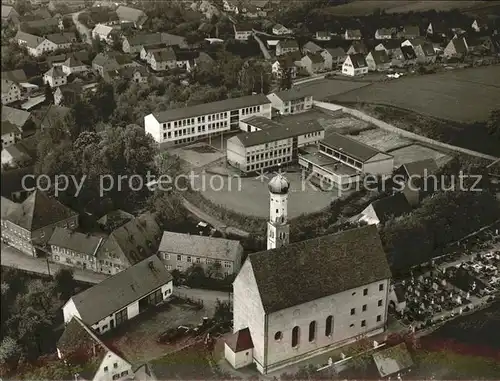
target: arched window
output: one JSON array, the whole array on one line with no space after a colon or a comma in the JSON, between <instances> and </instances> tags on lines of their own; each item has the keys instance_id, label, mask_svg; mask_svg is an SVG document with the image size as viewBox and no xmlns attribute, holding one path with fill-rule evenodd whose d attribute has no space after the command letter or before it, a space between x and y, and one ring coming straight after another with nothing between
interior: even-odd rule
<instances>
[{"instance_id":1,"label":"arched window","mask_svg":"<svg viewBox=\"0 0 500 381\"><path fill-rule=\"evenodd\" d=\"M295 326L292 330L292 347L296 347L298 345L299 341L299 330L300 330L298 326Z\"/></svg>"},{"instance_id":2,"label":"arched window","mask_svg":"<svg viewBox=\"0 0 500 381\"><path fill-rule=\"evenodd\" d=\"M316 333L316 323L317 322L313 321L309 324L309 342L311 342L315 339Z\"/></svg>"},{"instance_id":3,"label":"arched window","mask_svg":"<svg viewBox=\"0 0 500 381\"><path fill-rule=\"evenodd\" d=\"M333 318L332 316L328 316L326 320L325 335L326 336L330 336L332 335L333 327Z\"/></svg>"}]
</instances>

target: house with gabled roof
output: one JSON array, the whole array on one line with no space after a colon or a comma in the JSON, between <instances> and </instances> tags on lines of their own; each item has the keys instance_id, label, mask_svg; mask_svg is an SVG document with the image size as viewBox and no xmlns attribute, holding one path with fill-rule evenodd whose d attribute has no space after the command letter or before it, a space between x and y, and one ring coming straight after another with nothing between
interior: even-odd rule
<instances>
[{"instance_id":1,"label":"house with gabled roof","mask_svg":"<svg viewBox=\"0 0 500 381\"><path fill-rule=\"evenodd\" d=\"M98 39L107 43L107 44L111 44L113 42L112 35L114 34L118 34L118 30L116 26L112 26L101 24L97 24L92 31L92 38L94 39Z\"/></svg>"},{"instance_id":2,"label":"house with gabled roof","mask_svg":"<svg viewBox=\"0 0 500 381\"><path fill-rule=\"evenodd\" d=\"M417 206L426 195L426 191L433 189L433 185L428 179L437 172L439 168L434 159L425 159L403 164L394 171L393 176L394 190L402 192L405 196L411 206Z\"/></svg>"},{"instance_id":3,"label":"house with gabled roof","mask_svg":"<svg viewBox=\"0 0 500 381\"><path fill-rule=\"evenodd\" d=\"M29 255L37 256L36 248L42 248L47 243L56 227L75 229L78 227L78 214L67 207L54 198L39 190L35 190L24 202L20 204L5 217L5 226L2 230L2 239L10 245Z\"/></svg>"},{"instance_id":4,"label":"house with gabled roof","mask_svg":"<svg viewBox=\"0 0 500 381\"><path fill-rule=\"evenodd\" d=\"M121 5L116 9L116 13L121 23L131 23L134 27L138 29L142 29L143 25L147 20L147 15L141 10Z\"/></svg>"},{"instance_id":5,"label":"house with gabled roof","mask_svg":"<svg viewBox=\"0 0 500 381\"><path fill-rule=\"evenodd\" d=\"M11 123L18 128L21 132L27 132L33 128L34 128L30 112L16 108L4 105L2 105L1 114L1 119L2 123L6 122L6 121Z\"/></svg>"},{"instance_id":6,"label":"house with gabled roof","mask_svg":"<svg viewBox=\"0 0 500 381\"><path fill-rule=\"evenodd\" d=\"M368 73L368 66L365 58L363 54L360 53L356 54L349 54L345 60L342 66L342 74L346 75L351 76L363 75Z\"/></svg>"},{"instance_id":7,"label":"house with gabled roof","mask_svg":"<svg viewBox=\"0 0 500 381\"><path fill-rule=\"evenodd\" d=\"M388 294L391 273L376 226L370 225L287 245L281 247L249 255L233 283L233 334L226 339L225 354L232 367L241 367L253 362L260 373L266 374L354 342L362 335L368 337L384 332L387 319ZM314 274L313 278L304 274Z\"/></svg>"},{"instance_id":8,"label":"house with gabled roof","mask_svg":"<svg viewBox=\"0 0 500 381\"><path fill-rule=\"evenodd\" d=\"M175 51L170 47L166 47L168 48L159 49L151 51L149 58L149 63L152 70L157 71L163 71L167 69L173 69L177 67L177 60Z\"/></svg>"},{"instance_id":9,"label":"house with gabled roof","mask_svg":"<svg viewBox=\"0 0 500 381\"><path fill-rule=\"evenodd\" d=\"M14 7L8 5L2 4L1 13L2 21L2 25L6 25L6 23L10 23L11 22L16 25L18 24L19 20L19 14L15 9Z\"/></svg>"},{"instance_id":10,"label":"house with gabled roof","mask_svg":"<svg viewBox=\"0 0 500 381\"><path fill-rule=\"evenodd\" d=\"M444 50L444 56L448 58L462 58L467 55L468 51L467 44L465 38L454 38L456 39L451 39L447 45Z\"/></svg>"},{"instance_id":11,"label":"house with gabled roof","mask_svg":"<svg viewBox=\"0 0 500 381\"><path fill-rule=\"evenodd\" d=\"M358 29L347 29L344 34L344 39L347 40L360 40L362 39L362 35L360 30Z\"/></svg>"},{"instance_id":12,"label":"house with gabled roof","mask_svg":"<svg viewBox=\"0 0 500 381\"><path fill-rule=\"evenodd\" d=\"M292 79L296 77L297 73L297 63L301 60L301 56L300 52L296 51L294 52L282 55L273 62L272 67L272 74L278 78L282 78L284 73L288 70Z\"/></svg>"},{"instance_id":13,"label":"house with gabled roof","mask_svg":"<svg viewBox=\"0 0 500 381\"><path fill-rule=\"evenodd\" d=\"M164 231L158 250L158 255L166 265L169 271L174 270L185 271L192 266L198 266L202 268L207 272L214 271L216 276L225 277L233 274L237 274L241 266L241 262L243 253L243 248L239 241L228 239L176 233L174 232Z\"/></svg>"},{"instance_id":14,"label":"house with gabled roof","mask_svg":"<svg viewBox=\"0 0 500 381\"><path fill-rule=\"evenodd\" d=\"M379 225L380 224L385 224L389 219L398 217L410 213L412 209L404 194L400 193L395 193L394 195L388 196L380 199L373 202L361 212L359 220L371 224Z\"/></svg>"},{"instance_id":15,"label":"house with gabled roof","mask_svg":"<svg viewBox=\"0 0 500 381\"><path fill-rule=\"evenodd\" d=\"M347 51L346 53L347 55L352 54L361 54L366 55L368 52L368 50L364 42L362 41L354 41Z\"/></svg>"},{"instance_id":16,"label":"house with gabled roof","mask_svg":"<svg viewBox=\"0 0 500 381\"><path fill-rule=\"evenodd\" d=\"M390 69L391 65L391 60L387 54L384 50L373 50L366 56L366 60L368 67L368 69L372 71L386 71Z\"/></svg>"},{"instance_id":17,"label":"house with gabled roof","mask_svg":"<svg viewBox=\"0 0 500 381\"><path fill-rule=\"evenodd\" d=\"M325 70L325 64L323 56L319 53L309 53L302 57L302 58L300 62L301 67L303 68L311 75Z\"/></svg>"},{"instance_id":18,"label":"house with gabled roof","mask_svg":"<svg viewBox=\"0 0 500 381\"><path fill-rule=\"evenodd\" d=\"M308 41L307 43L302 46L302 53L305 54L311 53L314 54L319 53L324 49L312 41Z\"/></svg>"},{"instance_id":19,"label":"house with gabled roof","mask_svg":"<svg viewBox=\"0 0 500 381\"><path fill-rule=\"evenodd\" d=\"M403 27L403 29L397 35L401 38L411 39L416 38L420 36L420 29L418 25L407 25Z\"/></svg>"},{"instance_id":20,"label":"house with gabled roof","mask_svg":"<svg viewBox=\"0 0 500 381\"><path fill-rule=\"evenodd\" d=\"M45 38L34 35L20 31L19 30L14 38L18 45L26 47L29 54L35 57L38 57L44 54L52 52L58 49L57 44Z\"/></svg>"},{"instance_id":21,"label":"house with gabled roof","mask_svg":"<svg viewBox=\"0 0 500 381\"><path fill-rule=\"evenodd\" d=\"M417 58L415 51L412 46L402 46L401 49L403 56L402 60L394 60L394 57L393 60L393 64L398 65L412 65L416 64Z\"/></svg>"},{"instance_id":22,"label":"house with gabled roof","mask_svg":"<svg viewBox=\"0 0 500 381\"><path fill-rule=\"evenodd\" d=\"M279 56L284 54L291 53L297 51L299 51L299 46L296 40L290 39L286 39L288 40L280 40L276 46L276 56Z\"/></svg>"},{"instance_id":23,"label":"house with gabled roof","mask_svg":"<svg viewBox=\"0 0 500 381\"><path fill-rule=\"evenodd\" d=\"M331 33L327 31L317 31L315 35L315 39L321 41L330 41L332 37L331 38Z\"/></svg>"},{"instance_id":24,"label":"house with gabled roof","mask_svg":"<svg viewBox=\"0 0 500 381\"><path fill-rule=\"evenodd\" d=\"M272 29L272 33L275 35L287 35L292 33L292 31L284 26L280 24L275 24Z\"/></svg>"},{"instance_id":25,"label":"house with gabled roof","mask_svg":"<svg viewBox=\"0 0 500 381\"><path fill-rule=\"evenodd\" d=\"M123 38L122 47L123 52L132 54L141 52L143 46L159 44L164 44L168 46L178 46L185 49L189 47L186 41L186 37L171 34L167 33L146 33L140 32L131 36Z\"/></svg>"},{"instance_id":26,"label":"house with gabled roof","mask_svg":"<svg viewBox=\"0 0 500 381\"><path fill-rule=\"evenodd\" d=\"M417 57L417 63L430 64L435 62L437 57L436 53L435 53L433 45L430 43L426 42L426 43L414 45L413 47L416 55Z\"/></svg>"},{"instance_id":27,"label":"house with gabled roof","mask_svg":"<svg viewBox=\"0 0 500 381\"><path fill-rule=\"evenodd\" d=\"M233 28L235 37L236 40L243 41L247 41L249 38L253 33L253 25L248 23L239 23L237 24L233 24Z\"/></svg>"},{"instance_id":28,"label":"house with gabled roof","mask_svg":"<svg viewBox=\"0 0 500 381\"><path fill-rule=\"evenodd\" d=\"M155 254L144 259L125 270L108 278L92 287L71 297L62 308L64 321L67 325L75 316L84 323L100 334L104 333L119 326L150 308L163 302L172 295L173 287L172 276L163 263Z\"/></svg>"},{"instance_id":29,"label":"house with gabled roof","mask_svg":"<svg viewBox=\"0 0 500 381\"><path fill-rule=\"evenodd\" d=\"M272 102L272 107L280 113L280 115L287 115L305 112L311 109L313 105L313 96L307 89L301 88L293 88L271 93L266 96Z\"/></svg>"},{"instance_id":30,"label":"house with gabled roof","mask_svg":"<svg viewBox=\"0 0 500 381\"><path fill-rule=\"evenodd\" d=\"M56 45L57 49L69 49L73 44L77 42L77 39L75 33L71 32L63 32L59 33L56 33L47 35L45 38Z\"/></svg>"},{"instance_id":31,"label":"house with gabled roof","mask_svg":"<svg viewBox=\"0 0 500 381\"><path fill-rule=\"evenodd\" d=\"M133 219L112 231L107 238L99 248L97 254L97 271L109 274L115 274L133 265L157 252L162 233L153 215L149 213L145 213Z\"/></svg>"},{"instance_id":32,"label":"house with gabled roof","mask_svg":"<svg viewBox=\"0 0 500 381\"><path fill-rule=\"evenodd\" d=\"M44 72L43 79L44 83L49 85L54 88L55 87L62 86L67 84L67 75L63 70L61 66L54 66L45 73Z\"/></svg>"},{"instance_id":33,"label":"house with gabled roof","mask_svg":"<svg viewBox=\"0 0 500 381\"><path fill-rule=\"evenodd\" d=\"M103 343L95 331L87 325L79 318L75 316L66 324L63 334L56 343L58 357L62 360L75 365L80 365L84 367L78 374L68 375L76 380L96 381L101 380L119 380L132 379L134 375L131 364L117 350L113 349Z\"/></svg>"},{"instance_id":34,"label":"house with gabled roof","mask_svg":"<svg viewBox=\"0 0 500 381\"><path fill-rule=\"evenodd\" d=\"M22 95L21 96L22 91L21 86L17 83L9 79L5 78L2 73L1 86L1 90L2 94L1 103L4 104L9 104L17 101L21 99Z\"/></svg>"},{"instance_id":35,"label":"house with gabled roof","mask_svg":"<svg viewBox=\"0 0 500 381\"><path fill-rule=\"evenodd\" d=\"M331 70L344 62L346 57L346 52L341 46L336 48L327 48L321 51L320 53L323 57L325 61L325 67L327 70Z\"/></svg>"},{"instance_id":36,"label":"house with gabled roof","mask_svg":"<svg viewBox=\"0 0 500 381\"><path fill-rule=\"evenodd\" d=\"M376 30L375 35L375 39L378 40L388 40L393 38L396 34L396 28L380 28Z\"/></svg>"},{"instance_id":37,"label":"house with gabled roof","mask_svg":"<svg viewBox=\"0 0 500 381\"><path fill-rule=\"evenodd\" d=\"M401 50L401 45L400 41L396 40L390 40L379 44L375 46L374 50L382 50L386 51L386 52L390 58L395 60L399 60L403 59L403 54Z\"/></svg>"},{"instance_id":38,"label":"house with gabled roof","mask_svg":"<svg viewBox=\"0 0 500 381\"><path fill-rule=\"evenodd\" d=\"M487 30L489 28L487 20L486 20L482 18L475 18L471 26L472 29L476 32L481 32Z\"/></svg>"},{"instance_id":39,"label":"house with gabled roof","mask_svg":"<svg viewBox=\"0 0 500 381\"><path fill-rule=\"evenodd\" d=\"M14 144L21 139L22 133L20 129L16 126L8 121L2 121L1 126L1 133L2 149L3 149Z\"/></svg>"}]
</instances>

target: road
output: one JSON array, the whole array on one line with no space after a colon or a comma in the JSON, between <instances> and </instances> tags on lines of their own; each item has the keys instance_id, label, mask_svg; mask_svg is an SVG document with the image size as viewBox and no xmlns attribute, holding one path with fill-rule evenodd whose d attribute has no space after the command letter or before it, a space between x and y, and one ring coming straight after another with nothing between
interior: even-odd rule
<instances>
[{"instance_id":1,"label":"road","mask_svg":"<svg viewBox=\"0 0 500 381\"><path fill-rule=\"evenodd\" d=\"M3 243L1 245L1 255L0 257L2 266L25 270L30 272L42 274L48 274L47 262L45 258L37 258L29 256ZM185 288L181 287L174 290L174 294L193 299L201 299L205 304L214 305L217 299L223 301L231 299L229 293L203 289ZM50 262L49 261L50 274L53 274L61 268L69 268L73 270L75 279L79 281L94 284L100 283L108 277L104 274L97 273L87 270L77 269Z\"/></svg>"},{"instance_id":2,"label":"road","mask_svg":"<svg viewBox=\"0 0 500 381\"><path fill-rule=\"evenodd\" d=\"M260 39L254 31L253 35L255 39L258 43L263 54L265 59L267 60L271 60L272 59L271 54L270 54L262 40Z\"/></svg>"},{"instance_id":3,"label":"road","mask_svg":"<svg viewBox=\"0 0 500 381\"><path fill-rule=\"evenodd\" d=\"M85 42L89 44L92 44L92 34L89 28L88 28L84 25L78 20L78 17L80 13L84 12L84 10L80 11L72 14L72 19L77 29L81 36L85 38Z\"/></svg>"}]
</instances>

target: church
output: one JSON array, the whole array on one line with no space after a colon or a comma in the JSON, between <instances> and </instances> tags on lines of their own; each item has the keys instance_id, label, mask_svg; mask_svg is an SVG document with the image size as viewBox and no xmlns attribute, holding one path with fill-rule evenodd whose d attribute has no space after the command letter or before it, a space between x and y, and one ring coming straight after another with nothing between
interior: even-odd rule
<instances>
[{"instance_id":1,"label":"church","mask_svg":"<svg viewBox=\"0 0 500 381\"><path fill-rule=\"evenodd\" d=\"M324 353L353 342L362 337L368 337L384 332L387 320L388 297L391 273L377 229L374 224L308 240L289 244L289 226L287 216L287 206L290 184L283 175L279 174L269 182L270 202L270 218L268 224L267 250L249 255L233 283L233 333L225 342L225 357L235 369L255 363L260 373L266 374Z\"/></svg>"}]
</instances>

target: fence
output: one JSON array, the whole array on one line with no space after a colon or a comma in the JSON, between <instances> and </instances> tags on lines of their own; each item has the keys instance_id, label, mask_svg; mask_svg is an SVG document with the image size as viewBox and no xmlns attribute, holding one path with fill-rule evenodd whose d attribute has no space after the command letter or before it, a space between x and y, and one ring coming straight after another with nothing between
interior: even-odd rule
<instances>
[{"instance_id":1,"label":"fence","mask_svg":"<svg viewBox=\"0 0 500 381\"><path fill-rule=\"evenodd\" d=\"M313 105L331 111L336 111L340 110L357 118L370 123L382 129L419 142L432 145L457 152L493 161L499 159L496 157L471 150L441 142L404 130L382 121L357 110L327 102L315 101L314 100Z\"/></svg>"}]
</instances>

